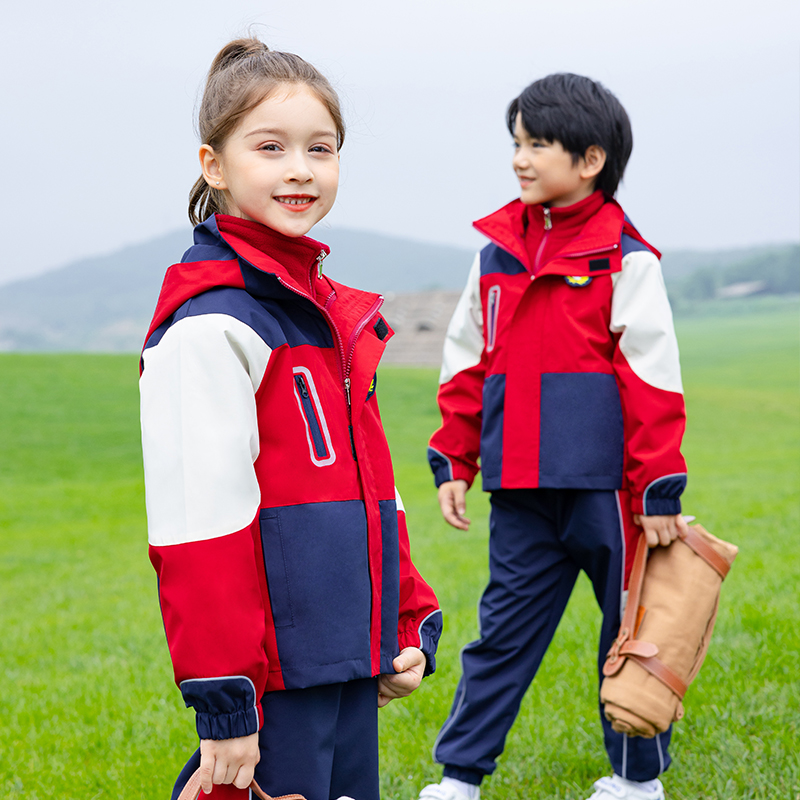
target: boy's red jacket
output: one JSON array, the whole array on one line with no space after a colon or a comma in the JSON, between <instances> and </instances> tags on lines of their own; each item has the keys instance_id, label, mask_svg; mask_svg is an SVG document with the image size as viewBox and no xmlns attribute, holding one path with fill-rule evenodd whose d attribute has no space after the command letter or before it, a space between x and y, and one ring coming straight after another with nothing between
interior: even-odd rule
<instances>
[{"instance_id":1,"label":"boy's red jacket","mask_svg":"<svg viewBox=\"0 0 800 800\"><path fill-rule=\"evenodd\" d=\"M419 646L427 656L427 672L432 672L442 618L435 596L411 563L404 511L395 488L390 457L375 396L377 366L391 331L379 313L382 297L345 287L317 273L328 248L309 238L291 239L256 223L218 214L195 228L195 245L167 273L142 355L141 414L151 560L158 574L161 607L176 678L187 704L195 707L200 738L224 739L255 733L262 719L260 704L263 692L347 681L392 672L392 661L405 646Z\"/></svg>"},{"instance_id":2,"label":"boy's red jacket","mask_svg":"<svg viewBox=\"0 0 800 800\"><path fill-rule=\"evenodd\" d=\"M474 225L493 242L480 251L448 329L438 396L443 422L430 440L429 459L437 483L460 478L471 484L481 466L484 490L546 487L605 490L626 489L631 493L633 514L678 514L687 471L679 448L686 423L676 337L659 263L660 254L643 240L615 201L608 197L577 234L544 263L533 265L525 241L525 224L543 226L542 247L567 210L523 205L518 199Z\"/></svg>"}]
</instances>

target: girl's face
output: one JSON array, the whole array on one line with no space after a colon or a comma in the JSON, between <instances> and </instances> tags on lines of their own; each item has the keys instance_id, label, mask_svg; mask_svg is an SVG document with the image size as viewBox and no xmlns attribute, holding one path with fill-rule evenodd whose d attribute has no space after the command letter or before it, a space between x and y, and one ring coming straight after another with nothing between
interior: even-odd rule
<instances>
[{"instance_id":1,"label":"girl's face","mask_svg":"<svg viewBox=\"0 0 800 800\"><path fill-rule=\"evenodd\" d=\"M201 146L200 157L206 179L211 186L224 192L228 214L261 223L283 234L294 237L303 236L331 210L338 189L339 167L336 126L327 108L307 86L288 84L277 88L275 92L247 114L227 140L221 152L216 152L208 145Z\"/></svg>"}]
</instances>

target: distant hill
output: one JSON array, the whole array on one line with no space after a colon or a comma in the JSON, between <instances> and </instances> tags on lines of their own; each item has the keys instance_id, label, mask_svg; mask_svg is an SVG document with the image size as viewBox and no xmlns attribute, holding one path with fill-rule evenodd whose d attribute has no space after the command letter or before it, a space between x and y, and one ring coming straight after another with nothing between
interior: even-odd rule
<instances>
[{"instance_id":1,"label":"distant hill","mask_svg":"<svg viewBox=\"0 0 800 800\"><path fill-rule=\"evenodd\" d=\"M131 352L140 349L167 266L178 261L191 242L191 232L187 229L119 250L111 255L81 260L36 277L0 286L0 351L68 351ZM325 262L326 273L344 283L392 296L387 306L397 318L398 335L393 348L400 355L422 348L422 340L437 338L425 351L436 352L455 298L454 291L461 290L473 258L473 250L348 229L330 229L316 234L331 247L331 254ZM697 302L722 295L733 285L732 297L754 292L783 293L800 291L800 244L714 252L676 251L663 254L664 276L677 313ZM401 329L414 330L415 340L402 344Z\"/></svg>"},{"instance_id":2,"label":"distant hill","mask_svg":"<svg viewBox=\"0 0 800 800\"><path fill-rule=\"evenodd\" d=\"M187 229L122 249L114 254L81 260L31 279L17 281L0 287L0 350L31 351L135 351L140 348L156 303L164 273L169 265L178 261L191 243L191 231ZM474 253L470 250L355 230L331 229L316 234L332 248L325 262L325 272L338 281L372 291L403 293L432 289L460 288L466 278Z\"/></svg>"}]
</instances>

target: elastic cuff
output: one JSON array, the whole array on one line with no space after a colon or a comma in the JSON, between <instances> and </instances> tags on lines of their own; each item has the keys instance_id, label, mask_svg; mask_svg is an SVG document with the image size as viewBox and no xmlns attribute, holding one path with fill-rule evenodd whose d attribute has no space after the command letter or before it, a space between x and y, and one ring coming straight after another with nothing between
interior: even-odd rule
<instances>
[{"instance_id":1,"label":"elastic cuff","mask_svg":"<svg viewBox=\"0 0 800 800\"><path fill-rule=\"evenodd\" d=\"M195 708L197 732L200 738L218 740L243 737L257 732L260 728L263 717L260 704L257 700L255 686L249 678L240 675L209 678L186 679L179 684L186 706Z\"/></svg>"},{"instance_id":2,"label":"elastic cuff","mask_svg":"<svg viewBox=\"0 0 800 800\"><path fill-rule=\"evenodd\" d=\"M464 466L460 462L452 460L448 456L433 448L428 446L427 455L430 466L434 476L434 481L437 488L444 482L455 480L465 480L469 489L474 481L477 472Z\"/></svg>"},{"instance_id":3,"label":"elastic cuff","mask_svg":"<svg viewBox=\"0 0 800 800\"><path fill-rule=\"evenodd\" d=\"M641 499L642 511L633 513L640 513L647 516L662 515L675 515L681 512L680 497L686 485L687 477L684 472L664 476L650 483L645 490Z\"/></svg>"},{"instance_id":4,"label":"elastic cuff","mask_svg":"<svg viewBox=\"0 0 800 800\"><path fill-rule=\"evenodd\" d=\"M401 650L407 647L417 647L425 654L426 664L423 678L434 673L436 668L436 661L435 656L443 625L442 611L438 609L428 614L416 630L406 630L399 633L398 638Z\"/></svg>"},{"instance_id":5,"label":"elastic cuff","mask_svg":"<svg viewBox=\"0 0 800 800\"><path fill-rule=\"evenodd\" d=\"M477 770L450 765L444 765L443 776L462 781L471 785L479 785L485 776L485 773Z\"/></svg>"},{"instance_id":6,"label":"elastic cuff","mask_svg":"<svg viewBox=\"0 0 800 800\"><path fill-rule=\"evenodd\" d=\"M220 740L243 737L258 732L260 715L255 708L251 708L229 714L216 715L197 712L196 717L196 726L199 739L207 739Z\"/></svg>"},{"instance_id":7,"label":"elastic cuff","mask_svg":"<svg viewBox=\"0 0 800 800\"><path fill-rule=\"evenodd\" d=\"M647 516L664 515L676 515L681 513L682 508L680 499L674 499L664 498L658 499L654 498L647 501Z\"/></svg>"}]
</instances>

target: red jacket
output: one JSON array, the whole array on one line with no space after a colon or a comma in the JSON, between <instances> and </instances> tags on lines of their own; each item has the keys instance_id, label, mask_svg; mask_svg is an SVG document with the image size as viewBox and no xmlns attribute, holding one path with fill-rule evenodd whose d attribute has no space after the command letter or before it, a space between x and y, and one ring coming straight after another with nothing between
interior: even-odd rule
<instances>
[{"instance_id":1,"label":"red jacket","mask_svg":"<svg viewBox=\"0 0 800 800\"><path fill-rule=\"evenodd\" d=\"M176 678L187 704L195 707L200 738L230 738L256 732L261 722L260 702L263 692L346 681L393 671L392 661L405 646L421 647L431 673L442 619L436 599L411 562L403 508L395 489L392 468L375 395L377 365L391 331L379 313L382 297L345 287L320 274L327 248L308 238L292 239L256 223L218 215L195 228L195 245L167 273L142 356L142 428L151 560L158 574L161 606Z\"/></svg>"},{"instance_id":2,"label":"red jacket","mask_svg":"<svg viewBox=\"0 0 800 800\"><path fill-rule=\"evenodd\" d=\"M672 514L680 512L680 495L685 485L685 463L680 451L685 418L677 345L657 252L642 239L610 197L562 248L534 266L525 243L525 224L543 226L542 244L569 209L526 207L518 199L474 225L493 241L479 253L448 330L438 396L443 422L430 441L429 458L437 483L460 478L471 484L481 466L484 490L544 487L631 491L633 513Z\"/></svg>"}]
</instances>

